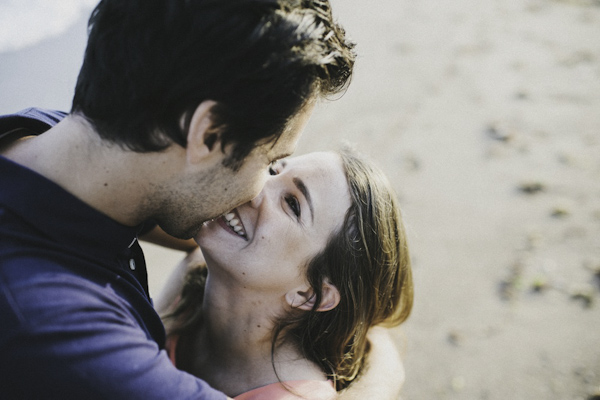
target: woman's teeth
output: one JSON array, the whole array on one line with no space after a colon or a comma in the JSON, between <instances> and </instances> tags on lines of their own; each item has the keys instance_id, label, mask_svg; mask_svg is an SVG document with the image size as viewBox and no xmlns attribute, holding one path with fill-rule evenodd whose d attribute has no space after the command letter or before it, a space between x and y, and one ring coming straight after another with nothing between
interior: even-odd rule
<instances>
[{"instance_id":1,"label":"woman's teeth","mask_svg":"<svg viewBox=\"0 0 600 400\"><path fill-rule=\"evenodd\" d=\"M224 216L225 221L230 228L234 230L237 234L243 237L246 237L243 227L239 219L235 218L235 214L233 213L229 213Z\"/></svg>"}]
</instances>

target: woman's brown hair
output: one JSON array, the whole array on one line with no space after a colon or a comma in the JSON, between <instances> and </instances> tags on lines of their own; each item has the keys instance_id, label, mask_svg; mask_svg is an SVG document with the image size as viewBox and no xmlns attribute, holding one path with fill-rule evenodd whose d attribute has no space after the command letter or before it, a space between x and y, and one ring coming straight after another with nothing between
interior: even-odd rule
<instances>
[{"instance_id":1,"label":"woman's brown hair","mask_svg":"<svg viewBox=\"0 0 600 400\"><path fill-rule=\"evenodd\" d=\"M388 327L397 326L408 318L413 305L413 286L411 264L404 226L395 193L386 177L378 168L349 148L344 148L340 153L350 191L351 205L347 212L341 229L333 234L323 251L308 263L307 278L315 293L316 301L312 311L293 314L278 321L273 340L274 348L280 333L296 343L306 358L318 364L335 381L337 390L345 388L357 377L363 367L368 350L367 332L370 327L381 324ZM334 309L323 312L317 311L322 297L321 289L326 278L340 291L340 302Z\"/></svg>"}]
</instances>

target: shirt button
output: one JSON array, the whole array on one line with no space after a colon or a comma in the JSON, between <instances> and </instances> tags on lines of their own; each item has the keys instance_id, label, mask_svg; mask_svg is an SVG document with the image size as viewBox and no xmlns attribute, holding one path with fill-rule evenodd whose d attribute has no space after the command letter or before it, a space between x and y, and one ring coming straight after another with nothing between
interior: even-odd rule
<instances>
[{"instance_id":1,"label":"shirt button","mask_svg":"<svg viewBox=\"0 0 600 400\"><path fill-rule=\"evenodd\" d=\"M130 269L133 271L136 269L136 264L134 259L130 259L129 262Z\"/></svg>"}]
</instances>

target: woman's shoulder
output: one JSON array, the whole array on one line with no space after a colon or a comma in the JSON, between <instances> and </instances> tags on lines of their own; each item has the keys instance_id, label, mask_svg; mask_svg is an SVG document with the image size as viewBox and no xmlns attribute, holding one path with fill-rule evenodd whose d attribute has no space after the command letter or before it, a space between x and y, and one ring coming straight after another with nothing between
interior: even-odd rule
<instances>
[{"instance_id":1,"label":"woman's shoulder","mask_svg":"<svg viewBox=\"0 0 600 400\"><path fill-rule=\"evenodd\" d=\"M331 381L303 380L279 382L257 388L239 395L234 398L236 400L298 400L302 399L309 400L332 400L338 397Z\"/></svg>"}]
</instances>

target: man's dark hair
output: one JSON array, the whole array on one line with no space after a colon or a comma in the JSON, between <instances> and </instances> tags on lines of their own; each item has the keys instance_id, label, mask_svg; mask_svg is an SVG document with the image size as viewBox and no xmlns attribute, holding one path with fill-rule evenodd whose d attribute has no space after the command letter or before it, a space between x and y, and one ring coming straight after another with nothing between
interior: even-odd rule
<instances>
[{"instance_id":1,"label":"man's dark hair","mask_svg":"<svg viewBox=\"0 0 600 400\"><path fill-rule=\"evenodd\" d=\"M83 116L91 123L101 137L136 152L162 151L173 142L185 147L188 127L195 108L204 100L213 100L217 103L212 109L212 133L220 135L222 145L234 143L233 153L229 160L229 166L238 166L258 142L276 141L292 117L315 95L327 96L342 91L349 82L355 57L352 44L346 40L343 29L333 21L329 1L322 0L101 0L89 19L89 37L84 59L75 90L72 112Z\"/></svg>"}]
</instances>

